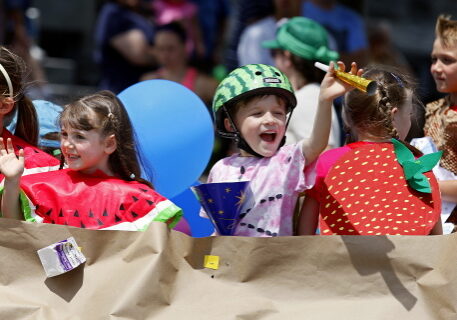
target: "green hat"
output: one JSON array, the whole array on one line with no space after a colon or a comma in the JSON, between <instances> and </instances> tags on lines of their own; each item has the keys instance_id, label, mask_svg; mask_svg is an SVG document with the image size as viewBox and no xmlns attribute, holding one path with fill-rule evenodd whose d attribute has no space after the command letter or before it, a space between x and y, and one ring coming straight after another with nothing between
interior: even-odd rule
<instances>
[{"instance_id":1,"label":"green hat","mask_svg":"<svg viewBox=\"0 0 457 320\"><path fill-rule=\"evenodd\" d=\"M330 61L339 59L339 55L337 52L333 51L328 48L328 34L324 27L312 20L304 17L295 17L290 19L279 27L276 33L276 40L263 41L262 46L266 48L275 49L281 49L289 51L293 54L308 60L319 61L328 64Z\"/></svg>"},{"instance_id":2,"label":"green hat","mask_svg":"<svg viewBox=\"0 0 457 320\"><path fill-rule=\"evenodd\" d=\"M228 104L230 107L235 102L255 94L273 94L281 96L286 100L288 109L291 110L296 106L297 102L291 85L287 77L280 71L276 68L272 66L261 64L250 64L238 68L229 73L221 82L217 88L215 94L212 107L217 126L219 130L224 130L223 121L224 116L222 114L221 107Z\"/></svg>"}]
</instances>

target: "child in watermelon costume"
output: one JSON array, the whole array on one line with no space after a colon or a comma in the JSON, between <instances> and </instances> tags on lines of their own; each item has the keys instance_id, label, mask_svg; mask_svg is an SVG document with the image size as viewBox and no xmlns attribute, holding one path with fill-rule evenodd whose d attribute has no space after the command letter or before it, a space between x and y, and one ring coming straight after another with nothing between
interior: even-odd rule
<instances>
[{"instance_id":1,"label":"child in watermelon costume","mask_svg":"<svg viewBox=\"0 0 457 320\"><path fill-rule=\"evenodd\" d=\"M32 103L26 96L24 92L24 80L27 68L24 62L21 58L4 47L0 46L0 135L4 140L11 139L13 147L16 153L22 148L25 159L25 166L24 175L33 173L50 171L59 169L59 161L37 147L38 137L38 123L36 111ZM14 131L14 135L4 127L17 115L18 120ZM0 183L5 178L0 173Z\"/></svg>"},{"instance_id":2,"label":"child in watermelon costume","mask_svg":"<svg viewBox=\"0 0 457 320\"><path fill-rule=\"evenodd\" d=\"M435 38L431 55L431 65L430 70L436 84L437 91L447 94L445 97L429 103L426 107L424 133L427 136L431 137L438 149L443 151L443 156L439 165L457 175L457 141L456 137L457 131L457 20L453 20L449 17L443 15L438 17L435 29ZM446 201L457 203L457 180L446 179L439 181L442 198ZM457 226L457 208L455 208L446 222L450 222Z\"/></svg>"},{"instance_id":3,"label":"child in watermelon costume","mask_svg":"<svg viewBox=\"0 0 457 320\"><path fill-rule=\"evenodd\" d=\"M295 144L284 145L288 120L293 109L296 105L296 99L291 85L287 77L275 67L259 64L247 65L234 70L220 83L213 101L213 110L218 134L224 137L234 139L238 144L241 153L220 160L212 168L208 177L208 183L221 182L250 181L250 197L243 203L252 205L245 205L240 215L240 220L234 232L235 236L250 236L263 237L292 235L292 217L299 194L313 185L314 181L313 167L309 166L324 149L328 143L331 121L332 103L333 99L351 89L348 85L342 83L333 76L333 62L321 85L328 89L319 98L319 108L314 121L315 125L309 140L303 140ZM353 74L358 73L355 62L350 69ZM339 61L339 68L345 70L345 65Z\"/></svg>"},{"instance_id":4,"label":"child in watermelon costume","mask_svg":"<svg viewBox=\"0 0 457 320\"><path fill-rule=\"evenodd\" d=\"M389 234L416 235L441 234L441 201L437 181L431 170L439 161L441 154L435 153L422 156L421 152L401 141L406 137L411 125L411 116L415 99L413 86L408 78L387 66L380 66L367 69L362 76L376 81L378 85L376 92L372 96L357 90L347 93L344 100L343 113L347 128L351 128L351 135L358 141L324 152L319 158L316 165L317 176L315 186L307 194L302 210L299 225L299 234L315 234L317 224L319 219L320 235L385 235Z\"/></svg>"},{"instance_id":5,"label":"child in watermelon costume","mask_svg":"<svg viewBox=\"0 0 457 320\"><path fill-rule=\"evenodd\" d=\"M0 138L0 170L5 174L5 182L2 199L2 212L4 216L38 222L60 224L90 229L143 230L147 228L151 221L162 221L174 226L182 215L182 210L165 198L154 191L150 183L140 178L141 173L134 142L131 124L124 106L114 94L107 90L88 96L66 106L60 117L61 133L61 148L67 164L67 169L21 177L24 167L24 152L20 149L18 158L15 154L9 138L6 147Z\"/></svg>"}]
</instances>

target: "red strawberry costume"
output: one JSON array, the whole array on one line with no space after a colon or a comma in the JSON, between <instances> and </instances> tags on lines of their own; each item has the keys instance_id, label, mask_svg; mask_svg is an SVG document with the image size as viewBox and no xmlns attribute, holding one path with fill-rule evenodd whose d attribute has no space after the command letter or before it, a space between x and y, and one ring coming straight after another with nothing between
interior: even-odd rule
<instances>
[{"instance_id":1,"label":"red strawberry costume","mask_svg":"<svg viewBox=\"0 0 457 320\"><path fill-rule=\"evenodd\" d=\"M406 163L399 160L393 143L377 143L357 142L343 147L327 151L319 159L316 166L318 173L316 184L310 195L316 198L320 204L320 217L319 222L320 234L325 235L337 234L342 235L381 235L392 234L415 235L428 235L440 217L441 203L438 185L436 179L431 171L420 171L420 158ZM427 183L429 190L425 191ZM421 181L418 176L423 176Z\"/></svg>"},{"instance_id":2,"label":"red strawberry costume","mask_svg":"<svg viewBox=\"0 0 457 320\"><path fill-rule=\"evenodd\" d=\"M53 171L59 169L60 164L59 160L38 148L31 145L20 138L10 133L7 129L3 128L2 135L1 135L6 144L7 139L10 138L12 142L16 154L20 149L24 149L25 165L24 175L41 172ZM0 181L3 181L4 178L2 174L0 174Z\"/></svg>"},{"instance_id":3,"label":"red strawberry costume","mask_svg":"<svg viewBox=\"0 0 457 320\"><path fill-rule=\"evenodd\" d=\"M171 226L175 225L183 214L181 209L146 185L135 181L126 181L110 176L98 171L91 175L68 169L26 176L21 179L21 205L25 220L29 221L58 224L91 229L130 230L130 231L145 230L152 221L171 222Z\"/></svg>"}]
</instances>

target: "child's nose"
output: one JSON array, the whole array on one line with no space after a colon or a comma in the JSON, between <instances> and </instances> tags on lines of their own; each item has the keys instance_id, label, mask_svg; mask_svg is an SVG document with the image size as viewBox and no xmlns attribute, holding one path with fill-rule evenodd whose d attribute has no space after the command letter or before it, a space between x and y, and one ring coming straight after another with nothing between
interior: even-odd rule
<instances>
[{"instance_id":1,"label":"child's nose","mask_svg":"<svg viewBox=\"0 0 457 320\"><path fill-rule=\"evenodd\" d=\"M440 60L436 60L436 62L431 65L431 68L432 72L435 71L433 72L438 72L442 71L442 65Z\"/></svg>"},{"instance_id":2,"label":"child's nose","mask_svg":"<svg viewBox=\"0 0 457 320\"><path fill-rule=\"evenodd\" d=\"M274 123L275 119L273 115L271 113L267 112L267 114L266 112L263 118L263 122L267 124L269 124Z\"/></svg>"},{"instance_id":3,"label":"child's nose","mask_svg":"<svg viewBox=\"0 0 457 320\"><path fill-rule=\"evenodd\" d=\"M66 148L70 148L72 145L72 143L67 139L62 139L61 141L61 145Z\"/></svg>"}]
</instances>

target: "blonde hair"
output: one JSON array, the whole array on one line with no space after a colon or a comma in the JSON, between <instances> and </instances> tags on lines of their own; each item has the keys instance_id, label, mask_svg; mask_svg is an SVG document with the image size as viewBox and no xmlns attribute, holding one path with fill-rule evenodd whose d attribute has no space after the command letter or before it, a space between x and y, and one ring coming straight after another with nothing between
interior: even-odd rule
<instances>
[{"instance_id":1,"label":"blonde hair","mask_svg":"<svg viewBox=\"0 0 457 320\"><path fill-rule=\"evenodd\" d=\"M457 20L451 20L451 16L447 15L440 15L437 20L435 30L435 34L436 38L439 38L442 42L444 47L454 46L457 42Z\"/></svg>"}]
</instances>

